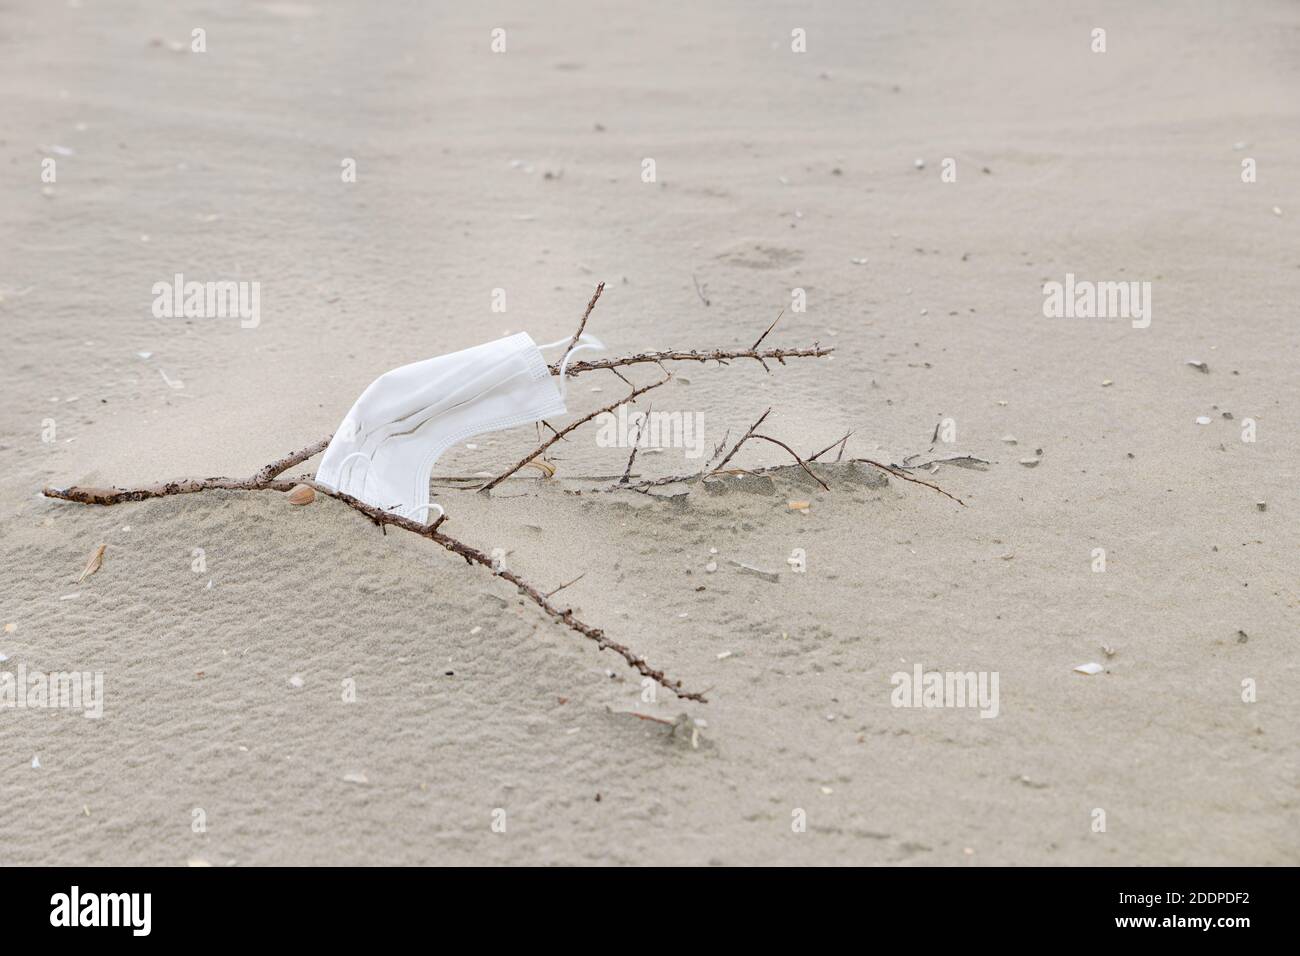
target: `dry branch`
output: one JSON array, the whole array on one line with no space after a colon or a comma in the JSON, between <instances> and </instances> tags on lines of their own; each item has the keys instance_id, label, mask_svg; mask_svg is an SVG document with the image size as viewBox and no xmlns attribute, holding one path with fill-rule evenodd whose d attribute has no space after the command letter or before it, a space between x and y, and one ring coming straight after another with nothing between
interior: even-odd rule
<instances>
[{"instance_id":1,"label":"dry branch","mask_svg":"<svg viewBox=\"0 0 1300 956\"><path fill-rule=\"evenodd\" d=\"M565 355L577 345L586 326L587 322L605 287L603 280L597 286L593 295L589 301L577 328L564 352ZM555 370L558 375L558 365Z\"/></svg>"},{"instance_id":2,"label":"dry branch","mask_svg":"<svg viewBox=\"0 0 1300 956\"><path fill-rule=\"evenodd\" d=\"M903 480L922 485L931 489L955 501L965 508L965 503L959 498L947 492L938 486L929 482L910 476L900 469L865 458L855 458L849 460L867 464Z\"/></svg>"},{"instance_id":3,"label":"dry branch","mask_svg":"<svg viewBox=\"0 0 1300 956\"><path fill-rule=\"evenodd\" d=\"M837 446L841 446L840 458L841 457L848 439L854 433L850 430L842 439L838 440L820 451L808 457L807 461L814 462L829 451Z\"/></svg>"},{"instance_id":4,"label":"dry branch","mask_svg":"<svg viewBox=\"0 0 1300 956\"><path fill-rule=\"evenodd\" d=\"M813 478L823 489L829 492L830 488L823 480L814 473L806 462L789 446L777 439L761 434L752 434L751 438L764 440L776 445L784 449L790 454L809 476Z\"/></svg>"},{"instance_id":5,"label":"dry branch","mask_svg":"<svg viewBox=\"0 0 1300 956\"><path fill-rule=\"evenodd\" d=\"M637 397L667 382L671 376L667 374L663 380L633 390L628 396L579 418L544 442L528 455L511 467L479 488L479 492L487 492L543 453L552 445L563 438L563 436L602 414L613 411L623 404L634 402Z\"/></svg>"},{"instance_id":6,"label":"dry branch","mask_svg":"<svg viewBox=\"0 0 1300 956\"><path fill-rule=\"evenodd\" d=\"M762 364L764 359L774 359L783 365L786 358L823 357L831 354L835 349L821 347L815 344L812 348L793 349L739 350L683 351L679 350L653 351L612 359L573 362L566 368L566 376L572 376L599 369L611 369L634 364L671 361L691 361L700 362L717 361L726 365L730 359L746 358L758 361ZM559 362L549 365L553 374L559 374Z\"/></svg>"},{"instance_id":7,"label":"dry branch","mask_svg":"<svg viewBox=\"0 0 1300 956\"><path fill-rule=\"evenodd\" d=\"M603 631L578 619L570 608L562 609L551 603L548 596L513 572L494 566L493 558L483 552L438 530L445 516L428 525L380 509L344 493L332 490L311 479L305 479L301 482L262 480L256 477L240 481L222 478L204 479L188 479L137 488L117 489L99 489L74 486L62 489L46 488L43 493L48 497L90 504L108 505L162 496L211 490L264 490L287 491L299 483L308 484L321 494L337 499L365 515L380 526L392 525L429 539L466 560L491 570L493 574L513 584L526 596L552 617L596 643L599 649L614 651L642 675L652 679L681 698L707 702L703 695L682 689L680 681L671 679L625 646L607 637Z\"/></svg>"},{"instance_id":8,"label":"dry branch","mask_svg":"<svg viewBox=\"0 0 1300 956\"><path fill-rule=\"evenodd\" d=\"M391 525L424 537L473 564L477 564L510 583L552 617L605 649L620 655L628 665L681 698L705 702L703 693L685 691L678 680L673 680L625 646L609 638L603 631L578 619L571 608L560 608L549 599L578 579L544 593L511 571L494 565L493 559L482 551L438 530L447 519L445 513L428 525L372 506L350 495L326 487L308 476L297 481L279 480L280 474L324 451L333 436L327 436L261 468L249 478L235 479L225 477L187 478L133 487L46 487L46 497L102 506L212 490L287 492L301 482L363 514L384 530ZM479 489L486 492L530 462L574 429L603 413L611 412L672 378L662 363L684 361L729 363L732 359L749 358L767 367L765 359L773 359L784 365L786 358L823 357L834 351L814 343L813 348L757 350L776 324L775 320L749 350L675 350L646 352L619 358L574 363L566 368L566 377L596 370L609 370L629 385L630 395L579 419L560 431L543 422L553 436L508 470ZM657 363L666 374L662 380L637 389L616 369L643 363ZM808 473L826 487L799 456L783 442L754 432L771 411L765 412L710 474L722 469L751 436L784 447ZM601 282L590 299L566 352L576 346L605 287ZM673 478L628 485L636 446L621 478L620 487L641 490L645 486L682 480ZM873 462L867 462L913 482L928 484ZM726 445L725 437L709 458L706 470ZM562 359L549 366L551 373L558 375Z\"/></svg>"},{"instance_id":9,"label":"dry branch","mask_svg":"<svg viewBox=\"0 0 1300 956\"><path fill-rule=\"evenodd\" d=\"M770 406L749 429L741 439L735 444L731 450L713 470L713 472L721 471L768 416L771 411Z\"/></svg>"}]
</instances>

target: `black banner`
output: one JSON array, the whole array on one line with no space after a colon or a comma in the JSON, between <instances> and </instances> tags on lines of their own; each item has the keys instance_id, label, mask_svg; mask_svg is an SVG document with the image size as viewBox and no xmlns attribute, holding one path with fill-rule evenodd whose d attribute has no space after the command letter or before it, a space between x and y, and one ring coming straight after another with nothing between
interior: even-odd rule
<instances>
[{"instance_id":1,"label":"black banner","mask_svg":"<svg viewBox=\"0 0 1300 956\"><path fill-rule=\"evenodd\" d=\"M445 873L392 870L189 869L185 870L57 869L0 871L5 903L6 943L36 937L52 942L75 933L77 943L94 939L200 941L373 942L386 932L409 934L438 925L459 930L561 920L619 932L645 930L644 914L653 912L656 937L680 918L682 931L712 911L717 932L725 925L747 932L775 920L796 929L812 918L819 930L838 928L860 934L916 932L921 938L942 930L944 939L1058 941L1105 937L1229 945L1282 930L1290 874L1268 869L1189 869L922 869L730 873L712 878L702 873L637 872L602 875L598 890L584 873L462 873L452 882Z\"/></svg>"}]
</instances>

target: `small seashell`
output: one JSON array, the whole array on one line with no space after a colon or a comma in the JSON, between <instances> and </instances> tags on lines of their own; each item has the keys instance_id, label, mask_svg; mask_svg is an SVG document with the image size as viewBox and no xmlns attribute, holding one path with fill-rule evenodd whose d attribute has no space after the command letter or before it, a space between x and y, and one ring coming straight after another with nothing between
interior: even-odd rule
<instances>
[{"instance_id":1,"label":"small seashell","mask_svg":"<svg viewBox=\"0 0 1300 956\"><path fill-rule=\"evenodd\" d=\"M315 491L311 486L303 484L299 484L289 491L286 496L291 505L300 506L309 504L313 502L315 497Z\"/></svg>"},{"instance_id":2,"label":"small seashell","mask_svg":"<svg viewBox=\"0 0 1300 956\"><path fill-rule=\"evenodd\" d=\"M1019 459L1019 463L1024 466L1029 468L1033 468L1040 464L1041 459L1036 457L1028 457Z\"/></svg>"},{"instance_id":3,"label":"small seashell","mask_svg":"<svg viewBox=\"0 0 1300 956\"><path fill-rule=\"evenodd\" d=\"M1207 416L1200 416L1196 418L1196 424L1201 425L1209 425L1211 422L1211 418Z\"/></svg>"},{"instance_id":4,"label":"small seashell","mask_svg":"<svg viewBox=\"0 0 1300 956\"><path fill-rule=\"evenodd\" d=\"M556 474L556 468L548 462L541 459L535 459L526 463L523 467L532 467L541 473L543 479L548 479L552 477Z\"/></svg>"},{"instance_id":5,"label":"small seashell","mask_svg":"<svg viewBox=\"0 0 1300 956\"><path fill-rule=\"evenodd\" d=\"M790 500L788 503L788 509L802 512L806 514L810 507L810 502L801 500Z\"/></svg>"},{"instance_id":6,"label":"small seashell","mask_svg":"<svg viewBox=\"0 0 1300 956\"><path fill-rule=\"evenodd\" d=\"M1076 672L1087 675L1095 675L1104 671L1104 667L1096 662L1090 662L1075 667L1073 670Z\"/></svg>"}]
</instances>

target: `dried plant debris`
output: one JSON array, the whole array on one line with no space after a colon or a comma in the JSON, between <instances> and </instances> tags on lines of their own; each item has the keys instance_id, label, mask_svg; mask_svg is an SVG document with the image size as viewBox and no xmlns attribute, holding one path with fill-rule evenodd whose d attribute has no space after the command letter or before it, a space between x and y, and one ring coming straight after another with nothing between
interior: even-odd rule
<instances>
[{"instance_id":1,"label":"dried plant debris","mask_svg":"<svg viewBox=\"0 0 1300 956\"><path fill-rule=\"evenodd\" d=\"M329 496L360 513L381 529L393 527L419 535L509 584L554 620L623 659L627 665L683 699L706 702L703 692L690 691L598 628L578 619L573 608L553 603L552 598L569 584L545 592L498 562L492 555L440 530L448 515L444 512L428 523L404 517L318 483L309 474L291 482L279 476L325 450L332 436L328 436L270 463L248 478L183 478L136 487L46 487L45 497L103 506L213 490L281 492L295 505L307 505L319 495ZM629 391L612 404L580 418L559 431L549 427L553 435L504 472L472 479L448 478L464 489L488 492L526 466L549 478L556 470L543 456L549 447L586 422L629 403L674 378L665 365L684 362L729 364L738 359L753 360L771 373L770 361L784 366L790 359L827 357L835 350L815 344L805 348L764 348L765 341L779 323L780 314L747 349L676 349L644 352L618 358L569 362L561 373L560 360L549 367L551 374L571 377L603 370L618 377ZM849 433L806 460L782 440L757 431L770 414L769 408L728 451L725 437L700 471L694 474L645 480L633 474L630 459L617 484L600 491L636 492L654 497L651 488L700 480L709 491L734 487L765 494L775 494L773 479L763 473L730 465L732 459L748 441L761 442L783 450L794 462L788 468L801 472L801 480L830 493L831 488L810 463L835 449L837 462L844 460ZM910 469L862 458L849 458L844 462L853 471L864 465L879 484L887 484L887 476L924 486L964 506L964 502L934 484L908 474ZM664 375L649 385L635 386L619 369L642 364L655 364ZM569 345L576 344L605 285L599 284ZM740 570L777 583L780 573L733 561ZM942 461L962 467L981 468L989 463L967 456ZM106 546L101 545L79 580L96 572L102 563ZM686 725L693 746L698 746L701 721ZM811 504L797 499L789 506L805 513ZM352 774L353 782L364 782L364 774ZM711 559L706 571L715 571L718 563Z\"/></svg>"},{"instance_id":2,"label":"dried plant debris","mask_svg":"<svg viewBox=\"0 0 1300 956\"><path fill-rule=\"evenodd\" d=\"M80 583L90 576L98 572L102 566L107 545L102 543L91 556L87 562L76 583Z\"/></svg>"}]
</instances>

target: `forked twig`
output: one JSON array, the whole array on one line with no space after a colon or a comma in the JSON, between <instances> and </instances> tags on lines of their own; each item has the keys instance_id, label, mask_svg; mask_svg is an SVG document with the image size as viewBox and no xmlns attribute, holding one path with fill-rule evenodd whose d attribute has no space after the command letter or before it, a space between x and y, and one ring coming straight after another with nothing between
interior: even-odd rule
<instances>
[{"instance_id":1,"label":"forked twig","mask_svg":"<svg viewBox=\"0 0 1300 956\"><path fill-rule=\"evenodd\" d=\"M900 479L925 486L955 501L965 508L965 502L934 484L911 476L896 468L865 458L855 458L850 461L864 463L886 472Z\"/></svg>"},{"instance_id":2,"label":"forked twig","mask_svg":"<svg viewBox=\"0 0 1300 956\"><path fill-rule=\"evenodd\" d=\"M632 447L624 472L620 480L620 484L627 484L632 470L639 447L639 443L644 425L648 421L652 410L652 406L647 409L644 417L638 420L636 434L631 443Z\"/></svg>"},{"instance_id":3,"label":"forked twig","mask_svg":"<svg viewBox=\"0 0 1300 956\"><path fill-rule=\"evenodd\" d=\"M749 429L710 473L721 471L768 416L771 411L770 406Z\"/></svg>"},{"instance_id":4,"label":"forked twig","mask_svg":"<svg viewBox=\"0 0 1300 956\"><path fill-rule=\"evenodd\" d=\"M565 435L602 414L614 411L621 405L632 402L639 396L666 383L671 376L667 374L664 379L633 390L628 396L579 418L544 442L523 459L479 488L478 491L486 493L533 460Z\"/></svg>"},{"instance_id":5,"label":"forked twig","mask_svg":"<svg viewBox=\"0 0 1300 956\"><path fill-rule=\"evenodd\" d=\"M841 446L841 457L843 452L843 447L846 443L848 439L854 433L850 430L842 439L838 440L820 451L809 457L807 461L812 462L816 461L823 455L837 446Z\"/></svg>"},{"instance_id":6,"label":"forked twig","mask_svg":"<svg viewBox=\"0 0 1300 956\"><path fill-rule=\"evenodd\" d=\"M767 441L784 449L794 458L807 474L815 480L825 490L829 492L830 488L824 481L813 472L809 466L790 446L779 440L762 434L752 434L752 438Z\"/></svg>"}]
</instances>

